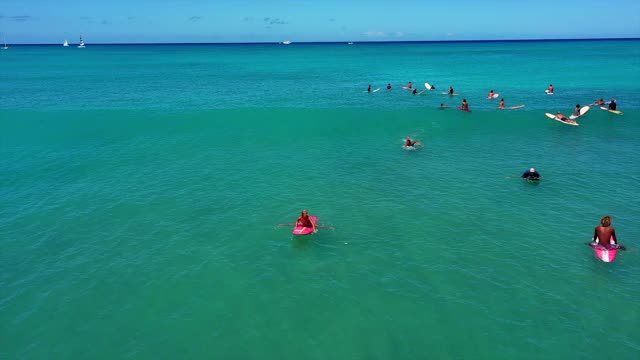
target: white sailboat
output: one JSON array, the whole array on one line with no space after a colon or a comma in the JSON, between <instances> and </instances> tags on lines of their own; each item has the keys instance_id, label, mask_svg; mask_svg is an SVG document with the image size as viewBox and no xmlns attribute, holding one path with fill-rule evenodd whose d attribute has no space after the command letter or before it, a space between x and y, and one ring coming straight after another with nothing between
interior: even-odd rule
<instances>
[{"instance_id":1,"label":"white sailboat","mask_svg":"<svg viewBox=\"0 0 640 360\"><path fill-rule=\"evenodd\" d=\"M281 43L285 45L289 45L293 42L289 40L286 40Z\"/></svg>"},{"instance_id":2,"label":"white sailboat","mask_svg":"<svg viewBox=\"0 0 640 360\"><path fill-rule=\"evenodd\" d=\"M63 45L63 47L68 47L69 45L67 40L65 38Z\"/></svg>"},{"instance_id":3,"label":"white sailboat","mask_svg":"<svg viewBox=\"0 0 640 360\"><path fill-rule=\"evenodd\" d=\"M6 44L6 40L3 36L3 42L4 44L0 49L5 50L9 49L8 45Z\"/></svg>"},{"instance_id":4,"label":"white sailboat","mask_svg":"<svg viewBox=\"0 0 640 360\"><path fill-rule=\"evenodd\" d=\"M80 42L78 46L78 48L85 48L85 46L84 42L82 38L82 36L80 36Z\"/></svg>"}]
</instances>

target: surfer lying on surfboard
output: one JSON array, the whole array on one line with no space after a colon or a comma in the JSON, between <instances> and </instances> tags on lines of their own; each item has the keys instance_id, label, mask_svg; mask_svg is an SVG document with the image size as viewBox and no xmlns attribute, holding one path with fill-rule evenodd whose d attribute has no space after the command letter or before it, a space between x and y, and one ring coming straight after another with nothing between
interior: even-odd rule
<instances>
[{"instance_id":1,"label":"surfer lying on surfboard","mask_svg":"<svg viewBox=\"0 0 640 360\"><path fill-rule=\"evenodd\" d=\"M568 117L560 112L557 112L556 117L559 120L566 122L572 122Z\"/></svg>"},{"instance_id":2,"label":"surfer lying on surfboard","mask_svg":"<svg viewBox=\"0 0 640 360\"><path fill-rule=\"evenodd\" d=\"M594 235L592 241L591 246L602 246L606 248L613 248L625 250L626 248L622 245L618 244L618 241L615 233L615 229L611 226L610 226L613 220L612 217L607 215L607 216L602 217L600 226L595 227Z\"/></svg>"}]
</instances>

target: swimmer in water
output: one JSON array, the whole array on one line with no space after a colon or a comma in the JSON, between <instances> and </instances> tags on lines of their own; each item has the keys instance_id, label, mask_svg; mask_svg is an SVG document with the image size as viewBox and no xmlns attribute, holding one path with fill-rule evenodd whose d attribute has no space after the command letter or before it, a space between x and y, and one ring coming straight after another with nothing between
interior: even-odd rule
<instances>
[{"instance_id":1,"label":"swimmer in water","mask_svg":"<svg viewBox=\"0 0 640 360\"><path fill-rule=\"evenodd\" d=\"M604 102L603 98L600 99L595 101L594 104L600 106L605 105L605 100Z\"/></svg>"},{"instance_id":2,"label":"swimmer in water","mask_svg":"<svg viewBox=\"0 0 640 360\"><path fill-rule=\"evenodd\" d=\"M523 178L527 180L532 180L536 181L540 180L541 176L536 170L536 169L532 167L527 171L524 172L521 176L521 178Z\"/></svg>"},{"instance_id":3,"label":"swimmer in water","mask_svg":"<svg viewBox=\"0 0 640 360\"><path fill-rule=\"evenodd\" d=\"M494 96L494 90L490 90L489 95L488 93L487 98L492 99Z\"/></svg>"},{"instance_id":4,"label":"swimmer in water","mask_svg":"<svg viewBox=\"0 0 640 360\"><path fill-rule=\"evenodd\" d=\"M387 88L387 90L392 90L392 87L390 83L388 83Z\"/></svg>"},{"instance_id":5,"label":"swimmer in water","mask_svg":"<svg viewBox=\"0 0 640 360\"><path fill-rule=\"evenodd\" d=\"M309 228L313 228L313 232L317 232L317 227L314 221L309 217L308 212L305 208L301 213L301 216L297 219L296 223L296 227L300 226Z\"/></svg>"},{"instance_id":6,"label":"swimmer in water","mask_svg":"<svg viewBox=\"0 0 640 360\"><path fill-rule=\"evenodd\" d=\"M503 98L500 101L499 105L499 109L505 109L505 102Z\"/></svg>"},{"instance_id":7,"label":"swimmer in water","mask_svg":"<svg viewBox=\"0 0 640 360\"><path fill-rule=\"evenodd\" d=\"M417 145L422 146L422 143L416 140L412 140L408 135L405 140L405 144L404 147L413 147Z\"/></svg>"}]
</instances>

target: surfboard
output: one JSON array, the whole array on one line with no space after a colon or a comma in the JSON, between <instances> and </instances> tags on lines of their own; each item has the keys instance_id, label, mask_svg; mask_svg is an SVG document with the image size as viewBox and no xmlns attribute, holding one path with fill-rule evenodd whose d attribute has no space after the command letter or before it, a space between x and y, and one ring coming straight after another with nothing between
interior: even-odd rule
<instances>
[{"instance_id":1,"label":"surfboard","mask_svg":"<svg viewBox=\"0 0 640 360\"><path fill-rule=\"evenodd\" d=\"M307 235L313 233L313 227L307 227L297 226L293 229L292 234L297 235ZM311 221L317 224L318 217L314 215L310 215L309 217Z\"/></svg>"},{"instance_id":2,"label":"surfboard","mask_svg":"<svg viewBox=\"0 0 640 360\"><path fill-rule=\"evenodd\" d=\"M380 88L378 88L374 90L371 92L376 92L380 90Z\"/></svg>"},{"instance_id":3,"label":"surfboard","mask_svg":"<svg viewBox=\"0 0 640 360\"><path fill-rule=\"evenodd\" d=\"M410 88L407 86L403 86L402 89L407 90L412 90L415 88L412 88L414 87Z\"/></svg>"},{"instance_id":4,"label":"surfboard","mask_svg":"<svg viewBox=\"0 0 640 360\"><path fill-rule=\"evenodd\" d=\"M578 116L572 115L568 118L572 119L572 120L582 116L587 113L590 109L590 107L589 106L585 106L581 108Z\"/></svg>"},{"instance_id":5,"label":"surfboard","mask_svg":"<svg viewBox=\"0 0 640 360\"><path fill-rule=\"evenodd\" d=\"M491 97L487 96L487 99L494 99L499 97L499 93L494 93Z\"/></svg>"},{"instance_id":6,"label":"surfboard","mask_svg":"<svg viewBox=\"0 0 640 360\"><path fill-rule=\"evenodd\" d=\"M545 89L545 93L547 93L549 95L553 95L554 93L553 92L549 92L548 88L546 91Z\"/></svg>"},{"instance_id":7,"label":"surfboard","mask_svg":"<svg viewBox=\"0 0 640 360\"><path fill-rule=\"evenodd\" d=\"M454 96L458 96L460 94L454 93L455 94L450 94L447 92L441 92L441 94L446 95Z\"/></svg>"},{"instance_id":8,"label":"surfboard","mask_svg":"<svg viewBox=\"0 0 640 360\"><path fill-rule=\"evenodd\" d=\"M422 147L423 146L417 144L413 146L409 146L403 145L402 147L403 149L409 151L413 151L421 149Z\"/></svg>"},{"instance_id":9,"label":"surfboard","mask_svg":"<svg viewBox=\"0 0 640 360\"><path fill-rule=\"evenodd\" d=\"M617 255L618 248L608 248L608 249L600 245L594 245L596 246L592 246L594 251L594 255L600 260L607 263L612 262L614 261Z\"/></svg>"},{"instance_id":10,"label":"surfboard","mask_svg":"<svg viewBox=\"0 0 640 360\"><path fill-rule=\"evenodd\" d=\"M426 89L428 90L432 90L433 88L433 86L431 84L427 83L424 84Z\"/></svg>"},{"instance_id":11,"label":"surfboard","mask_svg":"<svg viewBox=\"0 0 640 360\"><path fill-rule=\"evenodd\" d=\"M428 90L426 89L424 90L423 90L415 94L416 95L420 95L426 92Z\"/></svg>"},{"instance_id":12,"label":"surfboard","mask_svg":"<svg viewBox=\"0 0 640 360\"><path fill-rule=\"evenodd\" d=\"M512 110L519 109L525 107L525 105L519 105L517 106L506 107L503 109L500 110Z\"/></svg>"},{"instance_id":13,"label":"surfboard","mask_svg":"<svg viewBox=\"0 0 640 360\"><path fill-rule=\"evenodd\" d=\"M605 107L600 107L601 110L608 111L608 112L620 115L621 115L625 114L621 111L619 110L611 110Z\"/></svg>"},{"instance_id":14,"label":"surfboard","mask_svg":"<svg viewBox=\"0 0 640 360\"><path fill-rule=\"evenodd\" d=\"M471 110L469 109L464 109L460 106L461 107L457 107L457 109L463 111L467 112L471 112Z\"/></svg>"},{"instance_id":15,"label":"surfboard","mask_svg":"<svg viewBox=\"0 0 640 360\"><path fill-rule=\"evenodd\" d=\"M580 125L577 122L573 121L574 122L569 122L561 120L556 117L556 115L549 113L545 113L545 115L549 118L560 122L569 125L576 126Z\"/></svg>"}]
</instances>

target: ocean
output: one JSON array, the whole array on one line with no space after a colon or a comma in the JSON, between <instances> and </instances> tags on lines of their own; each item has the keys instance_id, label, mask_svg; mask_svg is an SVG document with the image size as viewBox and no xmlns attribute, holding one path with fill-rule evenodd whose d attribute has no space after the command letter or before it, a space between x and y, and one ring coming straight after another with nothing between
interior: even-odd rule
<instances>
[{"instance_id":1,"label":"ocean","mask_svg":"<svg viewBox=\"0 0 640 360\"><path fill-rule=\"evenodd\" d=\"M640 351L640 243L638 182L640 178L640 40L418 43L165 45L92 45L82 49L53 46L16 46L0 53L0 359L488 359L636 359ZM612 215L620 242L628 248L612 263L601 263L586 244L603 215ZM571 114L576 104L587 105L600 98L616 98L621 116L594 107L572 127L546 118L544 112ZM290 225L304 208L319 217L320 232L309 236L293 237ZM524 182L518 176L532 166L544 176L538 185ZM497 110L498 100L485 99L492 89L510 106L526 105L518 110ZM438 88L416 96L401 88L410 81L421 91L426 81ZM425 147L414 152L402 149L406 135L422 141ZM471 113L456 110L464 97L470 103ZM459 96L441 95L452 85ZM551 97L543 92L552 83L556 92ZM369 83L379 92L367 93Z\"/></svg>"}]
</instances>

